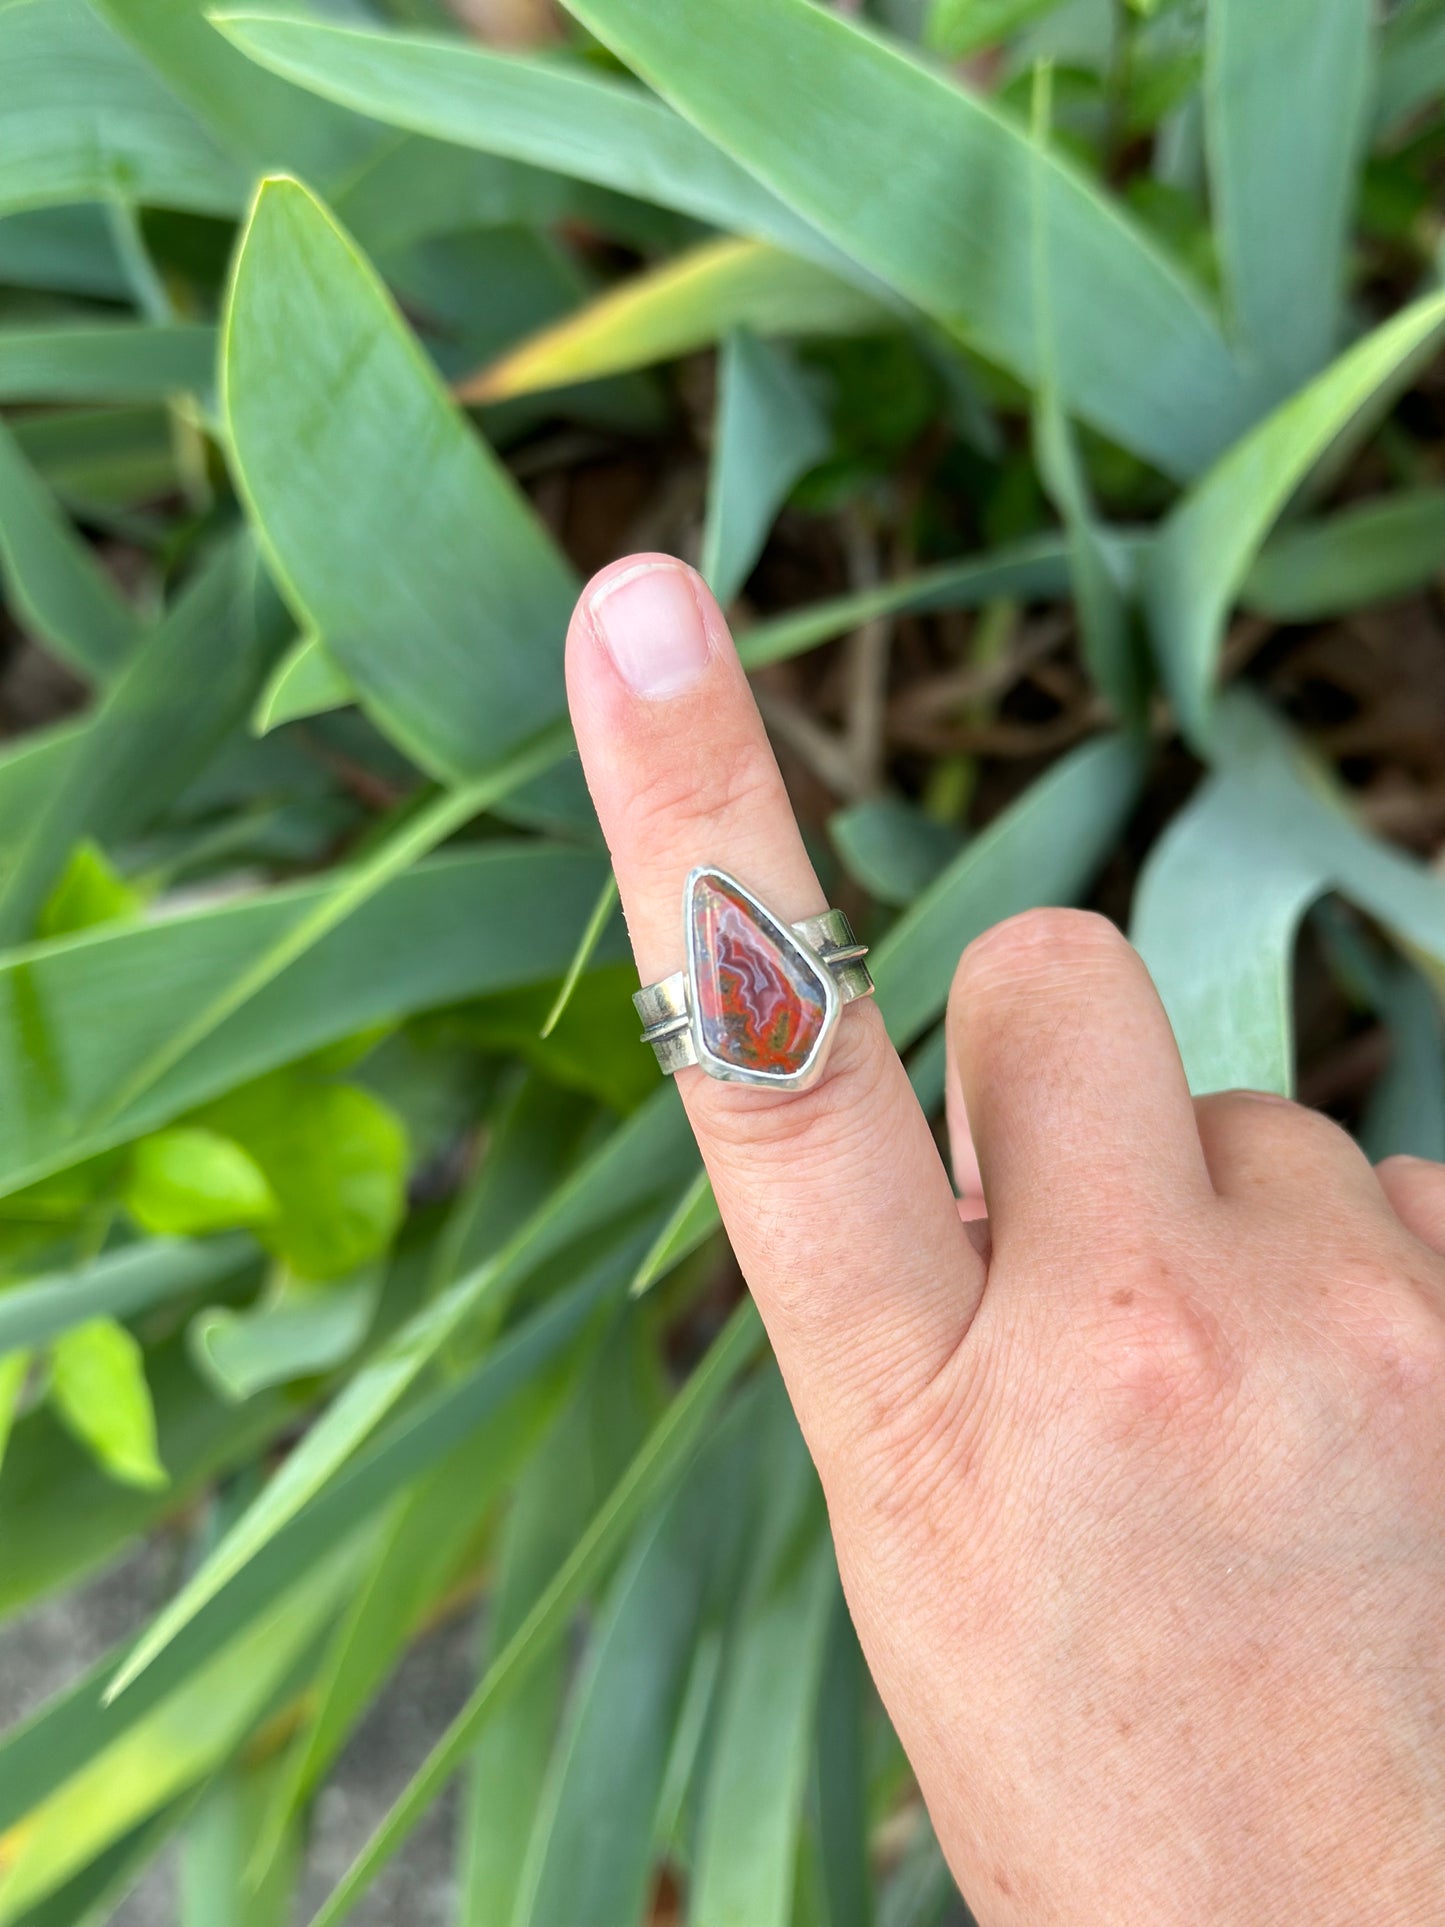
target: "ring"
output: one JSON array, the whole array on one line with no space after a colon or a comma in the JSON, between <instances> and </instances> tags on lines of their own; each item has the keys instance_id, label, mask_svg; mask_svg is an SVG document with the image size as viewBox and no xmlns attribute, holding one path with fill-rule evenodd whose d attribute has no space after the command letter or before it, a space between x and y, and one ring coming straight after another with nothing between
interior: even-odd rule
<instances>
[{"instance_id":1,"label":"ring","mask_svg":"<svg viewBox=\"0 0 1445 1927\"><path fill-rule=\"evenodd\" d=\"M651 1045L665 1075L694 1064L716 1079L788 1090L805 1090L821 1077L843 1005L873 993L874 986L864 961L868 947L857 941L845 915L834 908L791 925L776 916L732 875L705 865L689 872L683 893L685 968L635 993L633 1000L644 1027L641 1041Z\"/></svg>"}]
</instances>

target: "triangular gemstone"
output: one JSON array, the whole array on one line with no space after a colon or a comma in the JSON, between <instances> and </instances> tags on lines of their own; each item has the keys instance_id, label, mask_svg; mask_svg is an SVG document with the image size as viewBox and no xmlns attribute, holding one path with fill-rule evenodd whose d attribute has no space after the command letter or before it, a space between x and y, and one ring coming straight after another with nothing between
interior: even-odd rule
<instances>
[{"instance_id":1,"label":"triangular gemstone","mask_svg":"<svg viewBox=\"0 0 1445 1927\"><path fill-rule=\"evenodd\" d=\"M822 1033L828 1013L828 986L817 958L788 930L759 909L729 878L711 871L694 877L691 897L693 988L698 1025L705 1048L725 1065L748 1071L791 1076L804 1068Z\"/></svg>"}]
</instances>

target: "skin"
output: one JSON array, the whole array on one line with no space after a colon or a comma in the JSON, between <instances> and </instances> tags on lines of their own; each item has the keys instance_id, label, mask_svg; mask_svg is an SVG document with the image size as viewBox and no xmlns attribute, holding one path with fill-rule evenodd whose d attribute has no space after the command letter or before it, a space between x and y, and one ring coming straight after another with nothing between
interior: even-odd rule
<instances>
[{"instance_id":1,"label":"skin","mask_svg":"<svg viewBox=\"0 0 1445 1927\"><path fill-rule=\"evenodd\" d=\"M1334 1123L1281 1099L1241 1092L1191 1099L1167 1018L1141 961L1111 924L1088 913L1040 909L995 927L961 957L949 1005L949 1121L958 1197L873 1005L847 1010L822 1084L799 1095L728 1086L688 1069L677 1080L740 1264L758 1304L825 1489L848 1601L876 1683L911 1758L947 1859L981 1923L1349 1925L1445 1921L1445 1167L1399 1158L1374 1169ZM619 562L588 585L568 635L568 689L582 761L613 856L642 981L678 967L683 877L699 860L723 865L790 921L825 907L724 619L698 577L662 556Z\"/></svg>"}]
</instances>

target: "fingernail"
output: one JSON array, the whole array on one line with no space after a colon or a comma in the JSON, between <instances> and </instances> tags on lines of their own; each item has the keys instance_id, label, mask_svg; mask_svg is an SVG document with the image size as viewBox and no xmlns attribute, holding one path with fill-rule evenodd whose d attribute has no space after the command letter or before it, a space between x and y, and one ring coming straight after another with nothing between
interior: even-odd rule
<instances>
[{"instance_id":1,"label":"fingernail","mask_svg":"<svg viewBox=\"0 0 1445 1927\"><path fill-rule=\"evenodd\" d=\"M644 562L609 579L590 597L590 615L620 677L636 695L655 700L678 694L695 682L707 665L711 648L691 579L681 565L669 562Z\"/></svg>"}]
</instances>

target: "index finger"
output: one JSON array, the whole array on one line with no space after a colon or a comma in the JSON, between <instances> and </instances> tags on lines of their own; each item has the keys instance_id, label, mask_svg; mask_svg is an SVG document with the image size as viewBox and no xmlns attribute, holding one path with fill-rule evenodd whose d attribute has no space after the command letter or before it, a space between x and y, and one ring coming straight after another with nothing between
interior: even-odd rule
<instances>
[{"instance_id":1,"label":"index finger","mask_svg":"<svg viewBox=\"0 0 1445 1927\"><path fill-rule=\"evenodd\" d=\"M983 1287L982 1263L964 1233L937 1147L874 1005L869 1000L845 1007L821 1081L808 1090L765 1089L717 1081L694 1066L677 1077L735 1252L759 1305L809 1437L815 1441L847 1422L842 1406L862 1384L892 1398L931 1377L961 1340ZM785 925L826 908L741 665L716 604L697 574L669 557L653 555L614 564L589 583L570 628L567 658L569 699L583 766L612 856L643 984L668 976L684 964L683 885L697 865L729 871Z\"/></svg>"}]
</instances>

